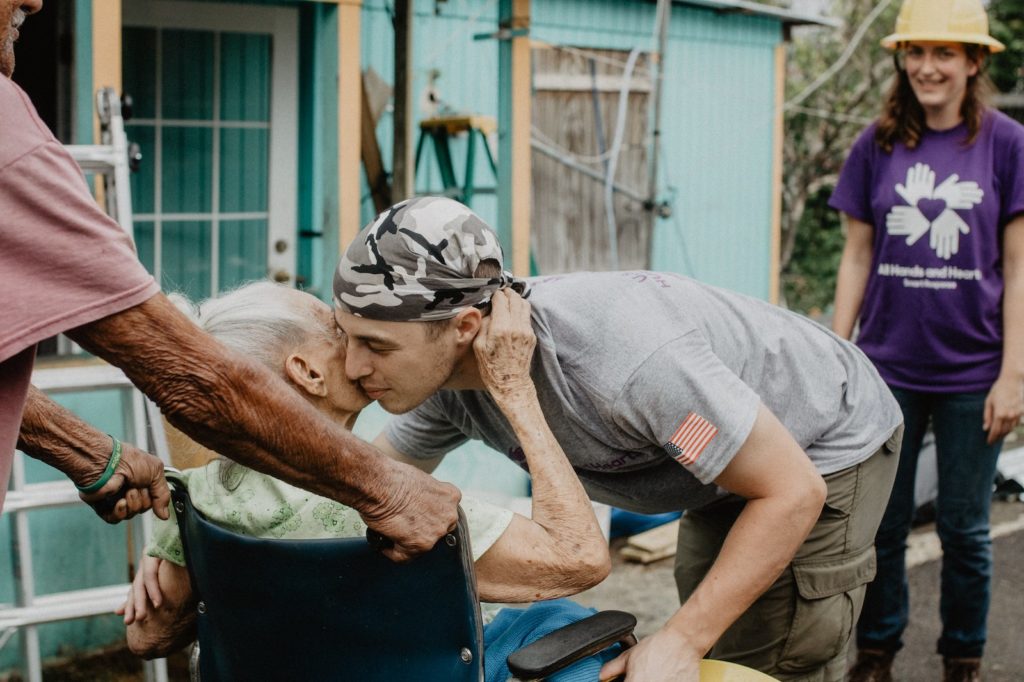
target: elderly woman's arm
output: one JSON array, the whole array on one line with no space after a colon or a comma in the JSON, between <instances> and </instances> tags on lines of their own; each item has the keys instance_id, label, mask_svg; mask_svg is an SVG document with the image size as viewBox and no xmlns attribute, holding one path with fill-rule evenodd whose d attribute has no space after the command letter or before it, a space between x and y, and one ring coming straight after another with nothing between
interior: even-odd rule
<instances>
[{"instance_id":1,"label":"elderly woman's arm","mask_svg":"<svg viewBox=\"0 0 1024 682\"><path fill-rule=\"evenodd\" d=\"M182 648L196 638L196 604L187 570L173 563L145 555L130 590L127 600L117 612L123 615L127 628L127 640L130 651L146 659L164 657Z\"/></svg>"},{"instance_id":2,"label":"elderly woman's arm","mask_svg":"<svg viewBox=\"0 0 1024 682\"><path fill-rule=\"evenodd\" d=\"M479 595L483 601L511 603L551 599L575 594L601 582L610 572L610 555L591 503L564 452L551 431L541 409L529 371L536 339L531 326L529 304L514 292L500 291L491 299L492 310L474 341L474 353L482 382L510 423L525 454L532 481L532 518L515 515L503 534L475 563ZM401 461L416 461L395 448L384 432L373 442L388 455ZM430 470L438 459L427 462Z\"/></svg>"},{"instance_id":3,"label":"elderly woman's arm","mask_svg":"<svg viewBox=\"0 0 1024 682\"><path fill-rule=\"evenodd\" d=\"M510 423L525 454L531 475L533 495L532 520L516 515L504 534L475 564L481 600L500 602L532 601L571 595L598 584L611 572L609 551L588 496L544 418L529 371L535 340L530 321L530 305L517 294L503 291L492 298L492 311L473 345L483 383Z\"/></svg>"}]
</instances>

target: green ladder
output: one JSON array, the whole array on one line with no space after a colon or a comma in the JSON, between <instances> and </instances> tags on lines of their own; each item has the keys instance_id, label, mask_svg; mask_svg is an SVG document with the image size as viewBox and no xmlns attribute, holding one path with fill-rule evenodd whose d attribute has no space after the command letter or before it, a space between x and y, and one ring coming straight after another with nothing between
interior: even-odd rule
<instances>
[{"instance_id":1,"label":"green ladder","mask_svg":"<svg viewBox=\"0 0 1024 682\"><path fill-rule=\"evenodd\" d=\"M475 194L495 194L496 187L477 187L474 178L477 142L479 137L496 182L497 176L497 167L487 137L497 131L497 121L491 116L459 115L426 119L420 122L420 134L416 149L414 171L418 174L423 152L428 139L432 141L438 164L443 185L441 194L470 206ZM462 133L468 133L464 180L461 186L457 179L453 165L450 144L451 138Z\"/></svg>"},{"instance_id":2,"label":"green ladder","mask_svg":"<svg viewBox=\"0 0 1024 682\"><path fill-rule=\"evenodd\" d=\"M418 173L423 151L428 139L432 141L444 187L440 194L470 206L473 197L477 194L496 194L496 187L476 187L474 175L477 139L481 141L496 183L497 179L497 167L487 137L497 131L497 122L493 116L458 115L431 118L420 122L420 133L415 154L414 173ZM463 133L468 133L464 183L460 186L455 174L450 146L450 138ZM530 275L534 276L540 273L531 247L530 256Z\"/></svg>"}]
</instances>

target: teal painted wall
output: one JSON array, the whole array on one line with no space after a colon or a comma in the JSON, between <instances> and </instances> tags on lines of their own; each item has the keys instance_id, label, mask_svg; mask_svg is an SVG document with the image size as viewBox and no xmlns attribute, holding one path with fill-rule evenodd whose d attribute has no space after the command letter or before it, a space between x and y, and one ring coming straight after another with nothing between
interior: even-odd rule
<instances>
[{"instance_id":1,"label":"teal painted wall","mask_svg":"<svg viewBox=\"0 0 1024 682\"><path fill-rule=\"evenodd\" d=\"M299 251L297 271L304 280L303 287L329 302L329 286L339 249L337 229L339 215L337 199L338 175L338 99L337 95L338 61L337 8L328 4L310 3L300 8L300 48L299 161Z\"/></svg>"},{"instance_id":2,"label":"teal painted wall","mask_svg":"<svg viewBox=\"0 0 1024 682\"><path fill-rule=\"evenodd\" d=\"M74 29L75 33L74 46L75 79L74 96L74 125L73 138L76 144L91 144L93 139L93 113L92 52L91 30L92 18L92 0L75 0L74 11Z\"/></svg>"},{"instance_id":3,"label":"teal painted wall","mask_svg":"<svg viewBox=\"0 0 1024 682\"><path fill-rule=\"evenodd\" d=\"M777 21L737 16L729 20L736 32L731 37L722 35L721 21L705 10L675 11L671 28L672 42L667 58L662 130L665 150L660 162L659 185L673 206L673 219L658 222L652 246L652 268L688 274L706 282L765 299L769 294L772 187L772 139L774 120L774 48L781 36Z\"/></svg>"}]
</instances>

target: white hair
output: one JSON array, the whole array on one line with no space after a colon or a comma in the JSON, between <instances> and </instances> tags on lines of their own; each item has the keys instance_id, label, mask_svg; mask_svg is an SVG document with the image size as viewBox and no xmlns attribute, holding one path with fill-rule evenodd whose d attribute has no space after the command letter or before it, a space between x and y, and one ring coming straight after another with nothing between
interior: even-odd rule
<instances>
[{"instance_id":1,"label":"white hair","mask_svg":"<svg viewBox=\"0 0 1024 682\"><path fill-rule=\"evenodd\" d=\"M266 281L256 281L195 304L181 294L171 294L167 297L201 328L229 347L263 364L277 374L282 375L285 356L315 334L330 335L332 331L315 314L314 305L297 305L295 290L284 285Z\"/></svg>"}]
</instances>

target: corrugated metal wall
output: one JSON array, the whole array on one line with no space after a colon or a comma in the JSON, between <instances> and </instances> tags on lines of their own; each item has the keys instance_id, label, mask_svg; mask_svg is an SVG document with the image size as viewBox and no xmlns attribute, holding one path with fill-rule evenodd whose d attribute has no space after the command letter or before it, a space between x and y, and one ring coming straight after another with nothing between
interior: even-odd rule
<instances>
[{"instance_id":1,"label":"corrugated metal wall","mask_svg":"<svg viewBox=\"0 0 1024 682\"><path fill-rule=\"evenodd\" d=\"M774 48L783 38L778 20L676 5L670 25L663 107L660 188L673 207L673 218L660 221L653 238L652 269L679 272L760 298L768 297L770 258L772 137L774 109ZM473 41L473 34L495 31L497 2L493 0L418 0L414 33L414 97L423 92L430 68L441 70L438 86L442 98L458 110L497 115L497 46L493 40ZM654 48L654 3L616 0L532 0L532 39L573 47L627 50ZM363 61L390 82L393 74L393 42L387 1L365 0L363 15ZM390 158L390 116L386 113L377 128L386 160ZM480 197L473 205L485 219L493 220L495 205L490 197ZM427 188L426 176L437 182L437 169L422 164L417 189ZM478 157L477 179L490 183L490 171ZM454 149L457 173L461 178L464 152L460 145ZM364 201L364 218L372 217L370 200Z\"/></svg>"},{"instance_id":2,"label":"corrugated metal wall","mask_svg":"<svg viewBox=\"0 0 1024 682\"><path fill-rule=\"evenodd\" d=\"M686 273L701 280L763 298L768 296L770 259L772 138L774 115L774 46L781 32L777 23L762 19L732 17L738 33L731 39L723 39L720 27L703 11L676 12L672 25L673 42L668 58L663 127L662 183L673 196L673 219L661 223L654 237L654 268Z\"/></svg>"}]
</instances>

